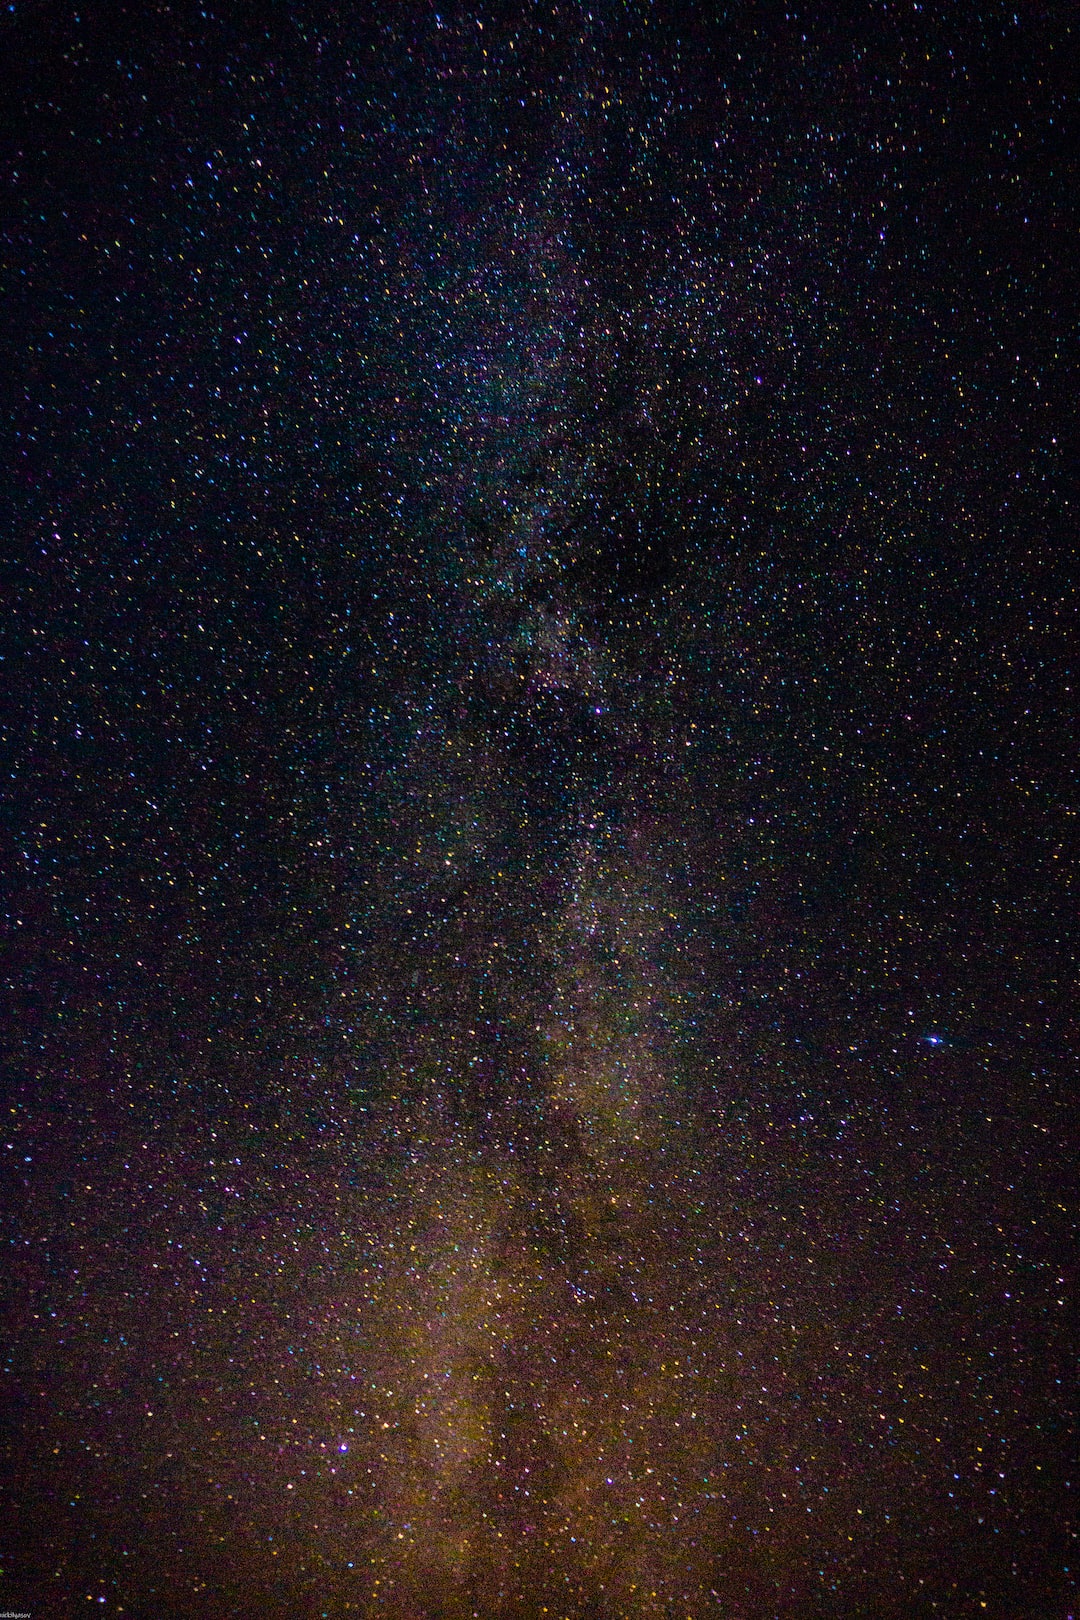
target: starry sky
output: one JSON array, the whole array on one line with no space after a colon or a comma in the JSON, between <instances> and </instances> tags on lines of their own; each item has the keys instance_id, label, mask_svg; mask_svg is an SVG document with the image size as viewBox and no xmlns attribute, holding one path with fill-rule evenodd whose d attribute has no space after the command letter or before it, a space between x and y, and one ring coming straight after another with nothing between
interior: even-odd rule
<instances>
[{"instance_id":1,"label":"starry sky","mask_svg":"<svg viewBox=\"0 0 1080 1620\"><path fill-rule=\"evenodd\" d=\"M2 628L3 820L3 1608L41 1615L385 1617L389 1620L753 1620L942 1615L1065 1620L1075 1604L1075 645L1075 273L1075 14L1051 5L529 3L512 7L13 3L0 21L8 106L2 175L7 556Z\"/></svg>"}]
</instances>

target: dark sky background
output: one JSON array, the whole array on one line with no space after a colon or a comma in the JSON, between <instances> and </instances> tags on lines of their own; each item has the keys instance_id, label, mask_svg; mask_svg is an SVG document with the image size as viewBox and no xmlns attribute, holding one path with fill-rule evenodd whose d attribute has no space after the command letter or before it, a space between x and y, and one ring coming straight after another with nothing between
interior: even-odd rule
<instances>
[{"instance_id":1,"label":"dark sky background","mask_svg":"<svg viewBox=\"0 0 1080 1620\"><path fill-rule=\"evenodd\" d=\"M3 1608L47 1615L553 1620L960 1616L1065 1620L1075 1604L1075 644L1075 14L1069 6L524 4L517 7L15 4L4 7L3 342L6 454L3 641L3 1174L5 1225Z\"/></svg>"}]
</instances>

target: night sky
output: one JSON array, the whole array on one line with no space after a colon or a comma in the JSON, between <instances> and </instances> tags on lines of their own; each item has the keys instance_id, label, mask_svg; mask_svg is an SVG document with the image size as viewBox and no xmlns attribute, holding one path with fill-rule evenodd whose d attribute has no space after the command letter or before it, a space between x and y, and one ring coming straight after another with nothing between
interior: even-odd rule
<instances>
[{"instance_id":1,"label":"night sky","mask_svg":"<svg viewBox=\"0 0 1080 1620\"><path fill-rule=\"evenodd\" d=\"M1075 1604L1076 702L1075 17L1066 4L663 5L630 0L489 7L13 3L3 12L3 753L3 1609L44 1616L384 1617L388 1620L898 1620L918 1615L1065 1620Z\"/></svg>"}]
</instances>

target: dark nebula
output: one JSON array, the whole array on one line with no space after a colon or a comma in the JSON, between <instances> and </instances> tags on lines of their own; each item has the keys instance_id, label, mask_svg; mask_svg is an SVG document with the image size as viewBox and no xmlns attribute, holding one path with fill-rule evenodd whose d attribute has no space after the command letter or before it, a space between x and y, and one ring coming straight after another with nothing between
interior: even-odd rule
<instances>
[{"instance_id":1,"label":"dark nebula","mask_svg":"<svg viewBox=\"0 0 1080 1620\"><path fill-rule=\"evenodd\" d=\"M384 1617L388 1620L898 1620L927 1615L1067 1620L1075 1600L1076 725L1075 651L1076 16L1068 5L671 6L628 0L490 7L14 3L5 9L4 350L8 383L3 701L5 1407L2 1608L39 1616Z\"/></svg>"}]
</instances>

